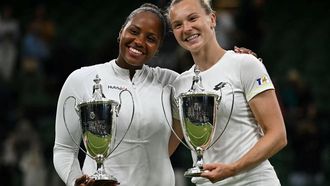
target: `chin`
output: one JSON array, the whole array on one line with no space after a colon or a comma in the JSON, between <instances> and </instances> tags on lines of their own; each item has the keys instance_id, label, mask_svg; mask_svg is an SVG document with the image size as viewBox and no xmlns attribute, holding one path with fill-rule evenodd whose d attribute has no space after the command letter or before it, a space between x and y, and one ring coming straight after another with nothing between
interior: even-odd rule
<instances>
[{"instance_id":1,"label":"chin","mask_svg":"<svg viewBox=\"0 0 330 186\"><path fill-rule=\"evenodd\" d=\"M142 68L142 65L143 67L144 63L127 63L132 67L133 67L137 69Z\"/></svg>"},{"instance_id":2,"label":"chin","mask_svg":"<svg viewBox=\"0 0 330 186\"><path fill-rule=\"evenodd\" d=\"M200 49L200 44L196 43L192 44L188 44L186 43L182 45L183 48L187 50L192 52L197 51Z\"/></svg>"},{"instance_id":3,"label":"chin","mask_svg":"<svg viewBox=\"0 0 330 186\"><path fill-rule=\"evenodd\" d=\"M201 49L194 47L187 47L184 49L189 50L187 51L194 53L192 52L197 52Z\"/></svg>"},{"instance_id":4,"label":"chin","mask_svg":"<svg viewBox=\"0 0 330 186\"><path fill-rule=\"evenodd\" d=\"M142 66L144 63L145 59L139 59L133 58L127 57L129 58L125 58L127 59L126 62L128 64L135 67L140 66Z\"/></svg>"}]
</instances>

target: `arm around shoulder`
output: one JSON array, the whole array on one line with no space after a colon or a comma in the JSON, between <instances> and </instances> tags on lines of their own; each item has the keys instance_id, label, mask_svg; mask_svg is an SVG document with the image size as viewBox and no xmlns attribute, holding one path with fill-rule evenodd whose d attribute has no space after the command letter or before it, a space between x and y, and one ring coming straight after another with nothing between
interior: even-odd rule
<instances>
[{"instance_id":1,"label":"arm around shoulder","mask_svg":"<svg viewBox=\"0 0 330 186\"><path fill-rule=\"evenodd\" d=\"M176 119L173 119L173 131L171 132L171 136L170 136L168 148L169 150L169 156L170 156L174 153L178 146L179 146L180 142L179 138L181 139L183 138L183 134L182 129L180 123L180 121Z\"/></svg>"}]
</instances>

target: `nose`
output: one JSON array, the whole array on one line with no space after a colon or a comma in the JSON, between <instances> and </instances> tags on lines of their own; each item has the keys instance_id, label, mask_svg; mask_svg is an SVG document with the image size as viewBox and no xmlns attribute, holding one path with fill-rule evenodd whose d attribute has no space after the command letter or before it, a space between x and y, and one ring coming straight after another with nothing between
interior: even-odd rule
<instances>
[{"instance_id":1,"label":"nose","mask_svg":"<svg viewBox=\"0 0 330 186\"><path fill-rule=\"evenodd\" d=\"M134 43L138 46L144 46L142 45L146 42L145 41L144 37L140 35L141 36L137 36L134 40Z\"/></svg>"},{"instance_id":2,"label":"nose","mask_svg":"<svg viewBox=\"0 0 330 186\"><path fill-rule=\"evenodd\" d=\"M185 21L183 24L183 30L184 32L191 31L192 30L192 26L190 22Z\"/></svg>"}]
</instances>

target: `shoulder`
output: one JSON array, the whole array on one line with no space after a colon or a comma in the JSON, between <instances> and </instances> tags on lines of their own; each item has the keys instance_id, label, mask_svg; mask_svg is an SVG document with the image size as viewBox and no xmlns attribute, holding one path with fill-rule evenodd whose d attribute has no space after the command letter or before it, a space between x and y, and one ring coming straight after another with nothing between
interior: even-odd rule
<instances>
[{"instance_id":1,"label":"shoulder","mask_svg":"<svg viewBox=\"0 0 330 186\"><path fill-rule=\"evenodd\" d=\"M241 73L250 73L256 70L265 69L265 68L264 64L251 54L244 54L236 53L233 51L229 51L227 56L227 63L231 65L229 66L232 66Z\"/></svg>"},{"instance_id":2,"label":"shoulder","mask_svg":"<svg viewBox=\"0 0 330 186\"><path fill-rule=\"evenodd\" d=\"M251 68L261 67L264 66L262 62L257 59L254 55L250 54L236 54L235 52L235 56L237 60L241 67L246 68L250 67Z\"/></svg>"},{"instance_id":3,"label":"shoulder","mask_svg":"<svg viewBox=\"0 0 330 186\"><path fill-rule=\"evenodd\" d=\"M153 67L155 68L151 68L156 72L154 73L161 74L167 76L173 76L177 77L179 74L176 72L172 70L165 68L157 67Z\"/></svg>"},{"instance_id":4,"label":"shoulder","mask_svg":"<svg viewBox=\"0 0 330 186\"><path fill-rule=\"evenodd\" d=\"M183 83L185 84L187 80L191 81L192 77L194 74L194 69L195 65L193 65L189 70L185 71L179 75L177 77L174 81L173 83L175 86L179 85Z\"/></svg>"},{"instance_id":5,"label":"shoulder","mask_svg":"<svg viewBox=\"0 0 330 186\"><path fill-rule=\"evenodd\" d=\"M260 64L260 62L256 57L251 54L249 54L235 53L234 51L230 50L226 52L226 58L231 61L233 61L237 63L248 63L246 62L250 63L259 62Z\"/></svg>"},{"instance_id":6,"label":"shoulder","mask_svg":"<svg viewBox=\"0 0 330 186\"><path fill-rule=\"evenodd\" d=\"M95 74L97 74L103 71L104 70L107 63L103 63L101 64L97 64L89 66L85 66L75 70L68 76L67 81L75 81L82 82L87 79L87 78L91 76L95 76Z\"/></svg>"},{"instance_id":7,"label":"shoulder","mask_svg":"<svg viewBox=\"0 0 330 186\"><path fill-rule=\"evenodd\" d=\"M169 84L173 82L179 75L178 73L172 70L164 68L158 67L151 67L146 65L146 68L150 74L151 72L153 76L162 82L166 82L164 83Z\"/></svg>"}]
</instances>

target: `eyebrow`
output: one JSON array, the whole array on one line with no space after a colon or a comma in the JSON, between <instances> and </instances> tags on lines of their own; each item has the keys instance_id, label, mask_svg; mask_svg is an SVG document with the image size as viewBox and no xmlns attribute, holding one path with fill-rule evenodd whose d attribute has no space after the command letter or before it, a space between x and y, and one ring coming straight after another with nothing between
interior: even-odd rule
<instances>
[{"instance_id":1,"label":"eyebrow","mask_svg":"<svg viewBox=\"0 0 330 186\"><path fill-rule=\"evenodd\" d=\"M159 37L157 33L158 32L153 32L147 31L146 33L149 35L153 36L160 40L161 38L161 33ZM142 30L141 27L135 24L131 24L126 28L134 28L139 30L140 32Z\"/></svg>"},{"instance_id":2,"label":"eyebrow","mask_svg":"<svg viewBox=\"0 0 330 186\"><path fill-rule=\"evenodd\" d=\"M178 23L179 23L183 21L176 21L178 20L171 22L171 26Z\"/></svg>"},{"instance_id":3,"label":"eyebrow","mask_svg":"<svg viewBox=\"0 0 330 186\"><path fill-rule=\"evenodd\" d=\"M193 16L200 16L200 14L196 12L194 12L184 17L184 19L189 18ZM171 25L175 23L182 22L178 20L174 20L176 21L171 22Z\"/></svg>"}]
</instances>

